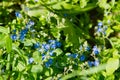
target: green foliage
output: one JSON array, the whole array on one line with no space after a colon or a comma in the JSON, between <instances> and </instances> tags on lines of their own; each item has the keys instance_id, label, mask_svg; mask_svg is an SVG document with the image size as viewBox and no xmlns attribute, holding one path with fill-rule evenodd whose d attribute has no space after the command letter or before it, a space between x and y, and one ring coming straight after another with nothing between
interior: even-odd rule
<instances>
[{"instance_id":1,"label":"green foliage","mask_svg":"<svg viewBox=\"0 0 120 80\"><path fill-rule=\"evenodd\" d=\"M110 0L14 0L1 0L0 3L0 80L62 80L103 80L118 80L120 75L119 74L119 70L120 70L119 66L120 50L120 14L119 16L120 10L120 1Z\"/></svg>"}]
</instances>

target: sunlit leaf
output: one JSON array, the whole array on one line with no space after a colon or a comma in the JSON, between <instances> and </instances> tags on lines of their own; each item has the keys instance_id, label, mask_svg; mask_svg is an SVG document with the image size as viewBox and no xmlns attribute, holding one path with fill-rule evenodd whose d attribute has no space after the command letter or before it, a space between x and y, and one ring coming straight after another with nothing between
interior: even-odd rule
<instances>
[{"instance_id":1,"label":"sunlit leaf","mask_svg":"<svg viewBox=\"0 0 120 80\"><path fill-rule=\"evenodd\" d=\"M0 26L0 32L6 34L10 33L9 32L9 28L6 28L2 26Z\"/></svg>"},{"instance_id":2,"label":"sunlit leaf","mask_svg":"<svg viewBox=\"0 0 120 80\"><path fill-rule=\"evenodd\" d=\"M39 73L42 72L43 68L42 65L38 64L39 65L33 65L31 71L31 72L35 73Z\"/></svg>"},{"instance_id":3,"label":"sunlit leaf","mask_svg":"<svg viewBox=\"0 0 120 80\"><path fill-rule=\"evenodd\" d=\"M109 58L109 60L107 62L106 71L107 75L110 75L114 73L116 69L117 70L119 66L119 59L117 58Z\"/></svg>"},{"instance_id":4,"label":"sunlit leaf","mask_svg":"<svg viewBox=\"0 0 120 80\"><path fill-rule=\"evenodd\" d=\"M6 48L8 53L11 52L12 48L12 41L10 37L8 35L6 38Z\"/></svg>"}]
</instances>

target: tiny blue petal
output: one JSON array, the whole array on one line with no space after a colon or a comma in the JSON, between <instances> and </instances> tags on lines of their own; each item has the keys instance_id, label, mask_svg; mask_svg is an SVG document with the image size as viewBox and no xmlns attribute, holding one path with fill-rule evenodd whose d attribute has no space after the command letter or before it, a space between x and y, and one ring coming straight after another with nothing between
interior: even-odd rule
<instances>
[{"instance_id":1,"label":"tiny blue petal","mask_svg":"<svg viewBox=\"0 0 120 80\"><path fill-rule=\"evenodd\" d=\"M85 51L89 51L90 49L90 47L88 45L86 48L85 46Z\"/></svg>"},{"instance_id":2,"label":"tiny blue petal","mask_svg":"<svg viewBox=\"0 0 120 80\"><path fill-rule=\"evenodd\" d=\"M97 32L102 32L104 30L100 27L98 27Z\"/></svg>"},{"instance_id":3,"label":"tiny blue petal","mask_svg":"<svg viewBox=\"0 0 120 80\"><path fill-rule=\"evenodd\" d=\"M32 26L35 24L33 21L29 21L28 24Z\"/></svg>"},{"instance_id":4,"label":"tiny blue petal","mask_svg":"<svg viewBox=\"0 0 120 80\"><path fill-rule=\"evenodd\" d=\"M80 61L84 61L85 60L85 56L83 55L80 56Z\"/></svg>"},{"instance_id":5,"label":"tiny blue petal","mask_svg":"<svg viewBox=\"0 0 120 80\"><path fill-rule=\"evenodd\" d=\"M99 21L98 26L102 26L103 24L104 23L100 22Z\"/></svg>"},{"instance_id":6,"label":"tiny blue petal","mask_svg":"<svg viewBox=\"0 0 120 80\"><path fill-rule=\"evenodd\" d=\"M34 48L39 48L40 46L41 45L37 42L38 43L34 44Z\"/></svg>"},{"instance_id":7,"label":"tiny blue petal","mask_svg":"<svg viewBox=\"0 0 120 80\"><path fill-rule=\"evenodd\" d=\"M92 61L88 61L88 64L91 68L93 66L93 62Z\"/></svg>"},{"instance_id":8,"label":"tiny blue petal","mask_svg":"<svg viewBox=\"0 0 120 80\"><path fill-rule=\"evenodd\" d=\"M49 59L46 63L45 61L45 65L47 68L50 67L53 62L53 59Z\"/></svg>"},{"instance_id":9,"label":"tiny blue petal","mask_svg":"<svg viewBox=\"0 0 120 80\"><path fill-rule=\"evenodd\" d=\"M29 58L28 63L30 64L34 62L34 59L33 58Z\"/></svg>"},{"instance_id":10,"label":"tiny blue petal","mask_svg":"<svg viewBox=\"0 0 120 80\"><path fill-rule=\"evenodd\" d=\"M55 49L56 48L56 44L51 44L50 48L51 46L51 49Z\"/></svg>"},{"instance_id":11,"label":"tiny blue petal","mask_svg":"<svg viewBox=\"0 0 120 80\"><path fill-rule=\"evenodd\" d=\"M78 56L78 54L71 54L70 56L73 58L77 58Z\"/></svg>"},{"instance_id":12,"label":"tiny blue petal","mask_svg":"<svg viewBox=\"0 0 120 80\"><path fill-rule=\"evenodd\" d=\"M94 54L97 54L95 55L99 54L99 51L96 45L95 47L94 45L93 50Z\"/></svg>"},{"instance_id":13,"label":"tiny blue petal","mask_svg":"<svg viewBox=\"0 0 120 80\"><path fill-rule=\"evenodd\" d=\"M60 44L62 43L57 41L56 44L57 47L61 47L62 44Z\"/></svg>"},{"instance_id":14,"label":"tiny blue petal","mask_svg":"<svg viewBox=\"0 0 120 80\"><path fill-rule=\"evenodd\" d=\"M20 37L19 37L22 42L25 38L25 35L20 35Z\"/></svg>"},{"instance_id":15,"label":"tiny blue petal","mask_svg":"<svg viewBox=\"0 0 120 80\"><path fill-rule=\"evenodd\" d=\"M15 34L13 34L12 33L11 38L13 41L16 40L17 40L17 35Z\"/></svg>"},{"instance_id":16,"label":"tiny blue petal","mask_svg":"<svg viewBox=\"0 0 120 80\"><path fill-rule=\"evenodd\" d=\"M47 43L51 43L49 44L54 43L57 41L51 39L47 41L49 42Z\"/></svg>"},{"instance_id":17,"label":"tiny blue petal","mask_svg":"<svg viewBox=\"0 0 120 80\"><path fill-rule=\"evenodd\" d=\"M20 33L21 35L25 35L28 31L28 29L23 29Z\"/></svg>"},{"instance_id":18,"label":"tiny blue petal","mask_svg":"<svg viewBox=\"0 0 120 80\"><path fill-rule=\"evenodd\" d=\"M48 61L50 65L53 63L53 59L50 58Z\"/></svg>"},{"instance_id":19,"label":"tiny blue petal","mask_svg":"<svg viewBox=\"0 0 120 80\"><path fill-rule=\"evenodd\" d=\"M99 60L95 60L93 64L95 65L93 66L98 66L99 64Z\"/></svg>"},{"instance_id":20,"label":"tiny blue petal","mask_svg":"<svg viewBox=\"0 0 120 80\"><path fill-rule=\"evenodd\" d=\"M19 13L21 12L16 11L18 12L15 12L15 16L19 18L21 18L23 16Z\"/></svg>"},{"instance_id":21,"label":"tiny blue petal","mask_svg":"<svg viewBox=\"0 0 120 80\"><path fill-rule=\"evenodd\" d=\"M55 55L54 54L53 51L50 51L49 54L51 56Z\"/></svg>"},{"instance_id":22,"label":"tiny blue petal","mask_svg":"<svg viewBox=\"0 0 120 80\"><path fill-rule=\"evenodd\" d=\"M45 44L44 47L45 51L48 51L50 49L50 45L49 44Z\"/></svg>"},{"instance_id":23,"label":"tiny blue petal","mask_svg":"<svg viewBox=\"0 0 120 80\"><path fill-rule=\"evenodd\" d=\"M49 62L45 62L45 65L47 68L51 66L50 65Z\"/></svg>"},{"instance_id":24,"label":"tiny blue petal","mask_svg":"<svg viewBox=\"0 0 120 80\"><path fill-rule=\"evenodd\" d=\"M42 60L44 60L46 56L45 54L42 54Z\"/></svg>"}]
</instances>

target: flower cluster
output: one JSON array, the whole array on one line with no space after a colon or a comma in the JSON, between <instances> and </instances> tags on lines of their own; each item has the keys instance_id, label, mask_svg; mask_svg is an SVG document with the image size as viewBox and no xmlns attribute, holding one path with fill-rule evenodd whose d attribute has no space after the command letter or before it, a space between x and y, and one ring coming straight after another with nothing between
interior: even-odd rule
<instances>
[{"instance_id":1,"label":"flower cluster","mask_svg":"<svg viewBox=\"0 0 120 80\"><path fill-rule=\"evenodd\" d=\"M72 54L68 55L74 58L78 58L80 61L81 62L86 62L89 64L86 64L90 67L94 66L98 66L100 63L100 61L97 56L100 54L100 50L97 45L93 46L91 49L90 45L89 47L87 42L86 42L82 45L80 45L79 50L81 51L77 51L80 53L76 54ZM100 23L99 25L101 25Z\"/></svg>"},{"instance_id":2,"label":"flower cluster","mask_svg":"<svg viewBox=\"0 0 120 80\"><path fill-rule=\"evenodd\" d=\"M96 60L94 61L88 61L88 64L90 67L94 66L98 66L100 62L98 61L100 60Z\"/></svg>"},{"instance_id":3,"label":"flower cluster","mask_svg":"<svg viewBox=\"0 0 120 80\"><path fill-rule=\"evenodd\" d=\"M54 55L54 50L56 50L56 49L61 47L62 46L61 42L58 42L60 41L49 39L51 40L49 40L46 42L41 43L39 42L34 43L34 45L33 45L35 49L37 49L42 55L42 61L43 61L46 68L49 68L53 63L53 59L52 58Z\"/></svg>"},{"instance_id":4,"label":"flower cluster","mask_svg":"<svg viewBox=\"0 0 120 80\"><path fill-rule=\"evenodd\" d=\"M15 15L17 18L22 18L22 14L18 11L17 12L16 10Z\"/></svg>"},{"instance_id":5,"label":"flower cluster","mask_svg":"<svg viewBox=\"0 0 120 80\"><path fill-rule=\"evenodd\" d=\"M53 63L53 59L50 58L50 60L49 58L47 62L45 62L45 67L47 67L47 68L51 66Z\"/></svg>"},{"instance_id":6,"label":"flower cluster","mask_svg":"<svg viewBox=\"0 0 120 80\"><path fill-rule=\"evenodd\" d=\"M104 22L100 22L99 22L97 27L96 25L96 34L99 36L104 35L105 37L106 34L107 26L102 23Z\"/></svg>"},{"instance_id":7,"label":"flower cluster","mask_svg":"<svg viewBox=\"0 0 120 80\"><path fill-rule=\"evenodd\" d=\"M93 48L93 52L95 55L99 54L99 48L98 50L97 46L94 46Z\"/></svg>"},{"instance_id":8,"label":"flower cluster","mask_svg":"<svg viewBox=\"0 0 120 80\"><path fill-rule=\"evenodd\" d=\"M28 32L31 27L32 29L32 25L33 27L35 23L31 20L28 20L30 21L26 24L25 28L20 31L18 35L16 34L16 30L13 30L13 34L11 34L11 38L13 41L17 41L15 40L20 39L20 41L24 41L25 37ZM16 17L21 18L22 14L21 16L20 12L15 12Z\"/></svg>"}]
</instances>

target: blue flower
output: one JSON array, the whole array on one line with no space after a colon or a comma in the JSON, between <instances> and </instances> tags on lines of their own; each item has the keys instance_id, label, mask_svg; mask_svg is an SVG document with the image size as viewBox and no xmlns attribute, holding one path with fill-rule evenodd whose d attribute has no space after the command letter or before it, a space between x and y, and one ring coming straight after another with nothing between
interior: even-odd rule
<instances>
[{"instance_id":1,"label":"blue flower","mask_svg":"<svg viewBox=\"0 0 120 80\"><path fill-rule=\"evenodd\" d=\"M98 26L97 32L102 34L105 35L106 35L106 33L107 27L105 25L102 29L101 25L99 28Z\"/></svg>"},{"instance_id":2,"label":"blue flower","mask_svg":"<svg viewBox=\"0 0 120 80\"><path fill-rule=\"evenodd\" d=\"M100 64L99 60L94 60L96 61L88 61L88 65L91 67L94 66L98 66Z\"/></svg>"},{"instance_id":3,"label":"blue flower","mask_svg":"<svg viewBox=\"0 0 120 80\"><path fill-rule=\"evenodd\" d=\"M53 62L53 59L50 58L46 63L45 61L45 65L47 68L51 66Z\"/></svg>"},{"instance_id":4,"label":"blue flower","mask_svg":"<svg viewBox=\"0 0 120 80\"><path fill-rule=\"evenodd\" d=\"M50 44L42 44L42 48L46 49L44 50L47 51L50 49Z\"/></svg>"},{"instance_id":5,"label":"blue flower","mask_svg":"<svg viewBox=\"0 0 120 80\"><path fill-rule=\"evenodd\" d=\"M16 11L15 14L16 17L21 18L23 16L19 13L21 12Z\"/></svg>"},{"instance_id":6,"label":"blue flower","mask_svg":"<svg viewBox=\"0 0 120 80\"><path fill-rule=\"evenodd\" d=\"M50 65L53 63L53 59L50 58L48 61Z\"/></svg>"},{"instance_id":7,"label":"blue flower","mask_svg":"<svg viewBox=\"0 0 120 80\"><path fill-rule=\"evenodd\" d=\"M22 35L26 35L26 34L28 31L28 29L24 28L26 29L24 29L19 33Z\"/></svg>"},{"instance_id":8,"label":"blue flower","mask_svg":"<svg viewBox=\"0 0 120 80\"><path fill-rule=\"evenodd\" d=\"M103 29L100 27L98 27L97 32L101 33L102 31L103 33Z\"/></svg>"},{"instance_id":9,"label":"blue flower","mask_svg":"<svg viewBox=\"0 0 120 80\"><path fill-rule=\"evenodd\" d=\"M85 55L81 55L80 57L80 61L84 61L85 59Z\"/></svg>"},{"instance_id":10,"label":"blue flower","mask_svg":"<svg viewBox=\"0 0 120 80\"><path fill-rule=\"evenodd\" d=\"M47 68L51 66L50 65L49 62L45 62L45 65Z\"/></svg>"},{"instance_id":11,"label":"blue flower","mask_svg":"<svg viewBox=\"0 0 120 80\"><path fill-rule=\"evenodd\" d=\"M49 53L50 56L53 56L54 54L53 50L52 52L51 50Z\"/></svg>"},{"instance_id":12,"label":"blue flower","mask_svg":"<svg viewBox=\"0 0 120 80\"><path fill-rule=\"evenodd\" d=\"M47 41L49 42L47 43L51 43L49 44L53 43L53 45L56 41L51 39Z\"/></svg>"},{"instance_id":13,"label":"blue flower","mask_svg":"<svg viewBox=\"0 0 120 80\"><path fill-rule=\"evenodd\" d=\"M46 56L45 54L42 54L42 60L44 60Z\"/></svg>"},{"instance_id":14,"label":"blue flower","mask_svg":"<svg viewBox=\"0 0 120 80\"><path fill-rule=\"evenodd\" d=\"M77 52L76 54L71 54L67 56L74 58L75 58L79 57L78 56Z\"/></svg>"},{"instance_id":15,"label":"blue flower","mask_svg":"<svg viewBox=\"0 0 120 80\"><path fill-rule=\"evenodd\" d=\"M98 50L97 46L94 46L93 48L93 52L95 55L99 54L99 50Z\"/></svg>"},{"instance_id":16,"label":"blue flower","mask_svg":"<svg viewBox=\"0 0 120 80\"><path fill-rule=\"evenodd\" d=\"M40 43L38 41L35 45L34 43L34 48L39 48L40 47Z\"/></svg>"},{"instance_id":17,"label":"blue flower","mask_svg":"<svg viewBox=\"0 0 120 80\"><path fill-rule=\"evenodd\" d=\"M61 47L62 43L61 45L61 42L56 41L56 43L55 43L57 47Z\"/></svg>"},{"instance_id":18,"label":"blue flower","mask_svg":"<svg viewBox=\"0 0 120 80\"><path fill-rule=\"evenodd\" d=\"M30 64L34 62L34 59L33 58L29 58L28 63Z\"/></svg>"},{"instance_id":19,"label":"blue flower","mask_svg":"<svg viewBox=\"0 0 120 80\"><path fill-rule=\"evenodd\" d=\"M33 20L32 22L31 20L27 23L32 26L35 24Z\"/></svg>"},{"instance_id":20,"label":"blue flower","mask_svg":"<svg viewBox=\"0 0 120 80\"><path fill-rule=\"evenodd\" d=\"M48 39L48 43L51 44L51 48L53 49L61 47L62 44L60 44L62 43L55 40L50 39L49 41Z\"/></svg>"},{"instance_id":21,"label":"blue flower","mask_svg":"<svg viewBox=\"0 0 120 80\"><path fill-rule=\"evenodd\" d=\"M103 24L104 23L100 22L99 21L98 26L102 26Z\"/></svg>"},{"instance_id":22,"label":"blue flower","mask_svg":"<svg viewBox=\"0 0 120 80\"><path fill-rule=\"evenodd\" d=\"M11 38L13 41L17 40L17 35L16 34L12 34L11 37Z\"/></svg>"},{"instance_id":23,"label":"blue flower","mask_svg":"<svg viewBox=\"0 0 120 80\"><path fill-rule=\"evenodd\" d=\"M90 49L89 45L88 47L87 45L85 48L85 51L89 51Z\"/></svg>"},{"instance_id":24,"label":"blue flower","mask_svg":"<svg viewBox=\"0 0 120 80\"><path fill-rule=\"evenodd\" d=\"M99 64L99 60L96 60L93 62L94 66L98 66Z\"/></svg>"},{"instance_id":25,"label":"blue flower","mask_svg":"<svg viewBox=\"0 0 120 80\"><path fill-rule=\"evenodd\" d=\"M23 29L20 33L20 37L19 37L21 41L23 41L27 32L28 32L28 29Z\"/></svg>"},{"instance_id":26,"label":"blue flower","mask_svg":"<svg viewBox=\"0 0 120 80\"><path fill-rule=\"evenodd\" d=\"M30 27L34 26L35 23L34 22L30 20L27 24L26 27L27 28L32 28Z\"/></svg>"},{"instance_id":27,"label":"blue flower","mask_svg":"<svg viewBox=\"0 0 120 80\"><path fill-rule=\"evenodd\" d=\"M51 46L51 49L55 49L56 48L56 44L51 44L50 48Z\"/></svg>"},{"instance_id":28,"label":"blue flower","mask_svg":"<svg viewBox=\"0 0 120 80\"><path fill-rule=\"evenodd\" d=\"M91 67L92 67L94 62L92 61L88 61L88 65Z\"/></svg>"},{"instance_id":29,"label":"blue flower","mask_svg":"<svg viewBox=\"0 0 120 80\"><path fill-rule=\"evenodd\" d=\"M23 41L25 37L25 35L20 35L20 37L19 37L21 41Z\"/></svg>"}]
</instances>

